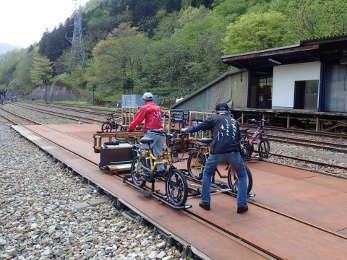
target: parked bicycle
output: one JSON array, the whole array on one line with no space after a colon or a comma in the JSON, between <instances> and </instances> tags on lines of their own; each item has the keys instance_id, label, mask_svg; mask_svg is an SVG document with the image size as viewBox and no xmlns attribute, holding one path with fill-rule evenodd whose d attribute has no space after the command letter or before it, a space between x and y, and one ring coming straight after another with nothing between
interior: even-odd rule
<instances>
[{"instance_id":1,"label":"parked bicycle","mask_svg":"<svg viewBox=\"0 0 347 260\"><path fill-rule=\"evenodd\" d=\"M245 159L251 159L253 154L255 150L254 147L257 146L258 158L261 160L270 156L270 144L266 135L266 134L265 130L269 130L264 128L266 121L267 120L260 120L252 119L247 122L251 123L255 123L257 127L256 131L255 131L252 135L248 133L248 128L241 129L241 136L242 134L241 141L241 151Z\"/></svg>"},{"instance_id":2,"label":"parked bicycle","mask_svg":"<svg viewBox=\"0 0 347 260\"><path fill-rule=\"evenodd\" d=\"M106 122L103 123L101 128L102 132L110 132L120 130L122 123L122 118L115 113L108 113L106 118Z\"/></svg>"},{"instance_id":3,"label":"parked bicycle","mask_svg":"<svg viewBox=\"0 0 347 260\"><path fill-rule=\"evenodd\" d=\"M175 131L170 133L161 132L166 138L166 143L167 145L163 155L158 157L154 156L151 146L153 139L146 137L140 138L140 144L134 145L134 152L136 156L132 163L131 170L133 184L139 188L144 188L146 182L153 183L156 181L163 181L165 184L165 193L162 198L168 204L176 208L184 208L188 194L188 185L184 173L180 170L176 168L173 164L179 160L175 155L174 147L176 143L176 139L179 132ZM160 164L166 170L162 171L157 170Z\"/></svg>"},{"instance_id":4,"label":"parked bicycle","mask_svg":"<svg viewBox=\"0 0 347 260\"><path fill-rule=\"evenodd\" d=\"M212 141L212 138L204 138L192 143L194 147L190 149L189 155L187 163L187 169L188 175L192 178L196 179L201 180L204 168L207 160L210 153L210 145ZM213 176L212 183L216 183L217 179L216 178L222 179L227 178L228 182L228 186L232 193L237 194L238 186L238 180L236 170L232 166L228 164L224 164L217 167ZM248 189L248 195L251 191L253 186L253 180L251 172L249 168L245 165L247 171ZM223 171L227 171L227 175L222 174Z\"/></svg>"}]
</instances>

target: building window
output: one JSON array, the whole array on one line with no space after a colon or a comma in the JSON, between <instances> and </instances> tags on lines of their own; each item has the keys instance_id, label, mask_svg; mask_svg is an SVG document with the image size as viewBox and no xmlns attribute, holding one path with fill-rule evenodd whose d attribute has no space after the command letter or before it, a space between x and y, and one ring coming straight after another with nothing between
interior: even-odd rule
<instances>
[{"instance_id":1,"label":"building window","mask_svg":"<svg viewBox=\"0 0 347 260\"><path fill-rule=\"evenodd\" d=\"M260 71L252 72L251 74L251 78L250 83L251 81L250 90L250 107L267 109L271 109L272 107L272 83L273 81L272 70L268 71Z\"/></svg>"}]
</instances>

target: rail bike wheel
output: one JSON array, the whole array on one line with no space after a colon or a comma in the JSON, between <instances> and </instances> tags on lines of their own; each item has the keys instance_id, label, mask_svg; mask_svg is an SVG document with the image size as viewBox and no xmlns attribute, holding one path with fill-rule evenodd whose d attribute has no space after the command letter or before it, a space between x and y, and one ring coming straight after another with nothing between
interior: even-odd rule
<instances>
[{"instance_id":1,"label":"rail bike wheel","mask_svg":"<svg viewBox=\"0 0 347 260\"><path fill-rule=\"evenodd\" d=\"M184 175L180 170L176 169L170 169L168 174L166 178L166 194L169 201L172 205L177 206L184 206L186 202L188 194L188 185L186 179Z\"/></svg>"},{"instance_id":2,"label":"rail bike wheel","mask_svg":"<svg viewBox=\"0 0 347 260\"><path fill-rule=\"evenodd\" d=\"M260 159L267 158L268 158L270 154L270 144L268 140L263 140L259 143L258 148L259 157Z\"/></svg>"},{"instance_id":3,"label":"rail bike wheel","mask_svg":"<svg viewBox=\"0 0 347 260\"><path fill-rule=\"evenodd\" d=\"M233 193L237 193L238 189L238 179L236 171L236 169L230 165L228 172L228 185L230 189L231 189ZM246 170L247 174L247 192L248 194L251 192L253 185L253 180L251 172L249 168L245 165Z\"/></svg>"},{"instance_id":4,"label":"rail bike wheel","mask_svg":"<svg viewBox=\"0 0 347 260\"><path fill-rule=\"evenodd\" d=\"M139 187L143 187L145 183L145 179L143 175L144 169L143 169L141 160L139 158L135 158L132 163L131 168L131 173L132 181L135 185Z\"/></svg>"},{"instance_id":5,"label":"rail bike wheel","mask_svg":"<svg viewBox=\"0 0 347 260\"><path fill-rule=\"evenodd\" d=\"M106 123L103 123L101 128L102 132L108 133L112 131L112 125L108 122L104 122Z\"/></svg>"},{"instance_id":6,"label":"rail bike wheel","mask_svg":"<svg viewBox=\"0 0 347 260\"><path fill-rule=\"evenodd\" d=\"M205 154L201 154L196 151L194 151L190 153L187 161L187 169L190 176L194 178L200 179L202 175L203 170L207 159Z\"/></svg>"}]
</instances>

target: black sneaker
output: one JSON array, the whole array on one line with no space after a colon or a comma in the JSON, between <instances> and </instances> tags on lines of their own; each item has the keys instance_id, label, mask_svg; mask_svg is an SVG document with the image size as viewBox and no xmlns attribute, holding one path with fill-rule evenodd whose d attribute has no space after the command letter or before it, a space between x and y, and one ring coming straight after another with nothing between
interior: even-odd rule
<instances>
[{"instance_id":1,"label":"black sneaker","mask_svg":"<svg viewBox=\"0 0 347 260\"><path fill-rule=\"evenodd\" d=\"M204 209L206 210L210 210L210 204L202 201L200 201L199 206Z\"/></svg>"},{"instance_id":2,"label":"black sneaker","mask_svg":"<svg viewBox=\"0 0 347 260\"><path fill-rule=\"evenodd\" d=\"M248 206L244 206L246 207L239 207L237 208L237 212L238 214L242 214L248 211Z\"/></svg>"}]
</instances>

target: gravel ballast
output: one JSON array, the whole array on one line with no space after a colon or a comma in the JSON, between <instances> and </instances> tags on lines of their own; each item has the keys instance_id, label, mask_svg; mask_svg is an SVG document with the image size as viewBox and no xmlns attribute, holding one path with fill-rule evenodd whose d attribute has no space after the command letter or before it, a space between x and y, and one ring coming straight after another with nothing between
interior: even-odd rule
<instances>
[{"instance_id":1,"label":"gravel ballast","mask_svg":"<svg viewBox=\"0 0 347 260\"><path fill-rule=\"evenodd\" d=\"M111 199L97 192L94 187L86 184L77 176L65 168L25 139L21 137L2 120L0 120L0 249L0 259L152 259L183 259L179 251L175 248L167 245L165 240L149 226L145 226L130 219L113 207L113 203Z\"/></svg>"}]
</instances>

